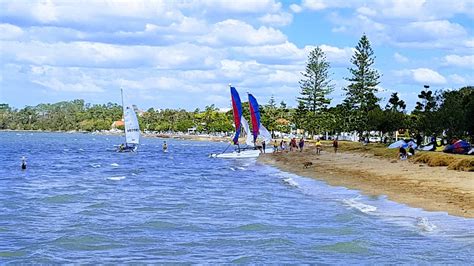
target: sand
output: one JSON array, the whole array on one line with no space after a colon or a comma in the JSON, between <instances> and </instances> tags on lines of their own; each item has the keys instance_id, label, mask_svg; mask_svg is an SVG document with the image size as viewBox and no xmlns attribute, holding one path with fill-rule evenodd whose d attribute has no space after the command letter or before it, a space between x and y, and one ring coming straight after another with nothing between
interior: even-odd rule
<instances>
[{"instance_id":1,"label":"sand","mask_svg":"<svg viewBox=\"0 0 474 266\"><path fill-rule=\"evenodd\" d=\"M291 172L301 176L305 176L322 180L331 185L346 187L359 190L368 195L387 195L390 200L431 211L443 211L456 216L474 218L474 173L449 170L444 167L430 167L426 165L393 159L386 159L364 154L344 152L335 154L332 150L328 149L317 155L311 147L307 151L270 154L260 156L258 161L270 164L284 171ZM303 165L310 161L312 165L306 168Z\"/></svg>"}]
</instances>

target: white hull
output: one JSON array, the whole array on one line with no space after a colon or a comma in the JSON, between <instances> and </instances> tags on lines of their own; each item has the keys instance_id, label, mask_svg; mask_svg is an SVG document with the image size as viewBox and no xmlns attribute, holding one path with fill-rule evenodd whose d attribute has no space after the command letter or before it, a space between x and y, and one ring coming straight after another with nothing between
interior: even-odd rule
<instances>
[{"instance_id":1,"label":"white hull","mask_svg":"<svg viewBox=\"0 0 474 266\"><path fill-rule=\"evenodd\" d=\"M240 152L235 151L231 153L213 154L212 157L219 158L256 158L261 154L260 150L256 149L258 150L244 150ZM271 153L274 151L271 149L265 149L266 153Z\"/></svg>"}]
</instances>

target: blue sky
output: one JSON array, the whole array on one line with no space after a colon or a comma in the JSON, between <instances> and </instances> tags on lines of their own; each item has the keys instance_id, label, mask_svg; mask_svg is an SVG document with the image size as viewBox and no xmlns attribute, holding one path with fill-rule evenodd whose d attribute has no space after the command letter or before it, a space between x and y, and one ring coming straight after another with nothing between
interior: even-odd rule
<instances>
[{"instance_id":1,"label":"blue sky","mask_svg":"<svg viewBox=\"0 0 474 266\"><path fill-rule=\"evenodd\" d=\"M272 95L279 101L283 100L294 107L300 90L298 83L309 52L318 45L324 50L331 65L332 79L337 89L330 95L335 105L344 98L342 88L348 84L344 78L349 76L350 58L361 35L366 33L376 54L375 66L382 75L378 96L384 106L391 93L397 91L408 104L408 110L412 109L424 84L429 84L432 89L452 89L474 84L474 2L470 0L447 1L441 0L374 0L370 1L310 0L287 1L265 0L254 1L240 0L124 1L52 1L10 1L0 0L0 103L7 103L18 108L45 102L54 102L80 98L93 103L120 102L120 87L124 88L127 100L141 108L182 108L190 110L212 104L222 108L230 107L228 84L232 83L241 93L252 92L261 103L266 103Z\"/></svg>"}]
</instances>

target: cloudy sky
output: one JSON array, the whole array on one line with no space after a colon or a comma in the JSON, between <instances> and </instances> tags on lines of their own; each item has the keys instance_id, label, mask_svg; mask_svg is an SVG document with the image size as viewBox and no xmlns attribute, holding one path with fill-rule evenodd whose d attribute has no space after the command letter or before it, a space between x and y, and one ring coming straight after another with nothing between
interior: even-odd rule
<instances>
[{"instance_id":1,"label":"cloudy sky","mask_svg":"<svg viewBox=\"0 0 474 266\"><path fill-rule=\"evenodd\" d=\"M362 34L367 33L377 57L375 66L382 74L379 94L385 104L391 92L398 91L411 109L416 101L416 96L426 83L434 89L449 89L474 84L474 0L366 0L302 0L288 1L266 0L183 0L179 1L153 0L38 1L16 0L0 0L0 101L17 107L80 98L93 103L120 102L120 87L125 88L127 100L136 104L141 108L184 108L189 110L211 104L224 108L230 106L228 84L232 83L243 94L248 91L253 93L261 103L266 103L273 94L278 101L283 100L294 107L300 90L298 85L309 51L316 46L323 48L331 65L332 76L336 89L331 96L335 104L341 102L353 50Z\"/></svg>"}]
</instances>

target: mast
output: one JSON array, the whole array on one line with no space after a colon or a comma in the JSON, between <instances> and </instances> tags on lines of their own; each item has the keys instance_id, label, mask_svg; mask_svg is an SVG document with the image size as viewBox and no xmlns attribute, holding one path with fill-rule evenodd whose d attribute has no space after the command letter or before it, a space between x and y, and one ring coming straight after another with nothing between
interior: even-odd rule
<instances>
[{"instance_id":1,"label":"mast","mask_svg":"<svg viewBox=\"0 0 474 266\"><path fill-rule=\"evenodd\" d=\"M125 120L125 109L123 97L123 89L121 86L120 90L121 88L121 94L122 110L122 118L124 125L125 141L126 144L126 135Z\"/></svg>"}]
</instances>

